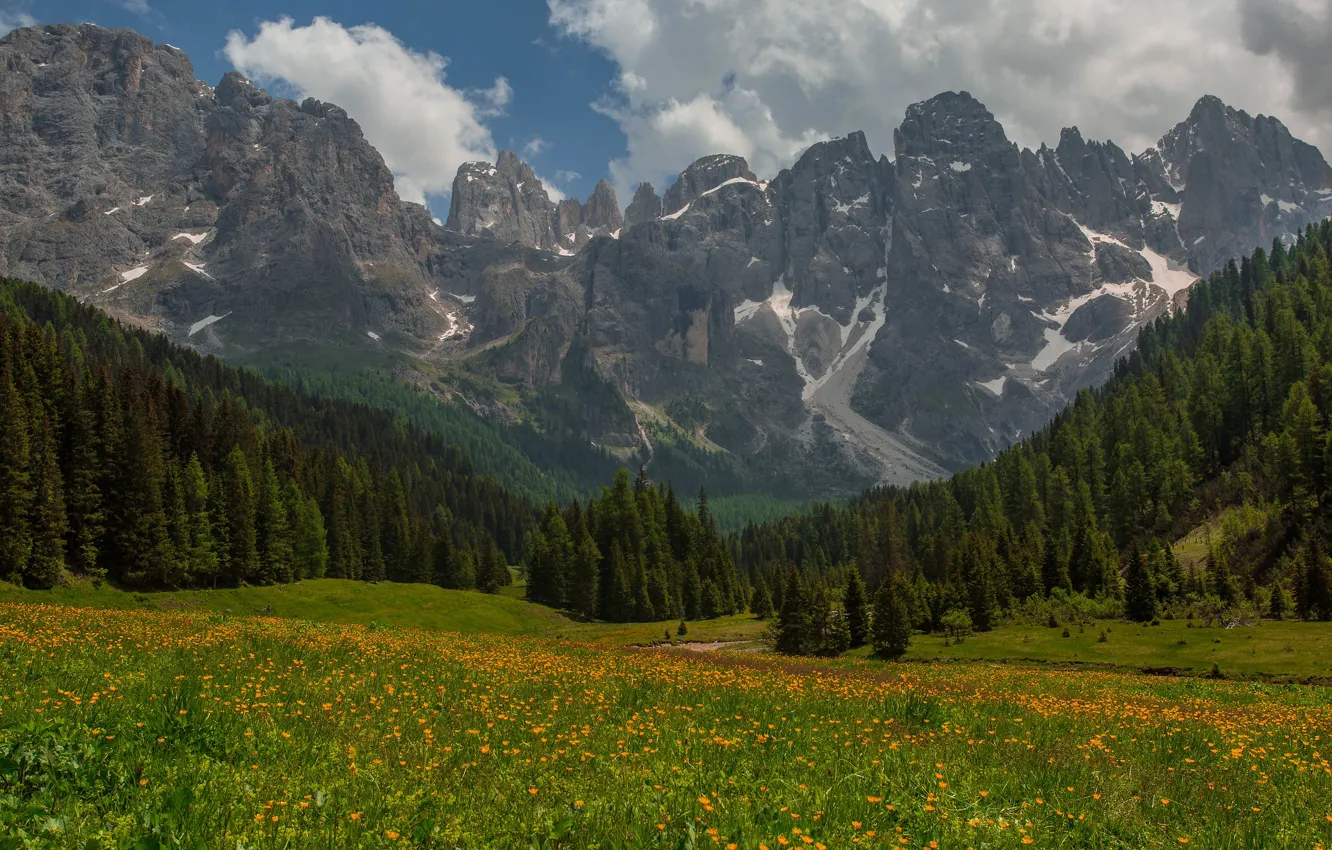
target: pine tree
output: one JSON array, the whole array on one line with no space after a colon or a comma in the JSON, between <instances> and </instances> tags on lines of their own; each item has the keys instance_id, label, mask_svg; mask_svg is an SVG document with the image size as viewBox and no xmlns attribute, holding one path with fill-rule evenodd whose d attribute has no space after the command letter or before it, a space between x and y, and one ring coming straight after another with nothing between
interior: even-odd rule
<instances>
[{"instance_id":1,"label":"pine tree","mask_svg":"<svg viewBox=\"0 0 1332 850\"><path fill-rule=\"evenodd\" d=\"M596 619L599 613L598 607L600 596L598 584L601 556L592 537L584 532L578 542L570 572L570 580L567 597L567 606L586 621Z\"/></svg>"},{"instance_id":2,"label":"pine tree","mask_svg":"<svg viewBox=\"0 0 1332 850\"><path fill-rule=\"evenodd\" d=\"M447 508L441 505L437 508L435 520L436 525L432 552L432 582L441 588L458 589L459 558L453 542L453 519Z\"/></svg>"},{"instance_id":3,"label":"pine tree","mask_svg":"<svg viewBox=\"0 0 1332 850\"><path fill-rule=\"evenodd\" d=\"M255 538L259 568L254 579L259 583L290 583L294 577L292 544L289 517L276 472L270 459L265 459L259 481L257 504L255 512Z\"/></svg>"},{"instance_id":4,"label":"pine tree","mask_svg":"<svg viewBox=\"0 0 1332 850\"><path fill-rule=\"evenodd\" d=\"M415 572L411 566L411 522L402 481L396 468L389 471L387 490L385 494L385 512L381 545L385 566L386 577L393 582L409 581Z\"/></svg>"},{"instance_id":5,"label":"pine tree","mask_svg":"<svg viewBox=\"0 0 1332 850\"><path fill-rule=\"evenodd\" d=\"M529 557L527 595L530 599L557 607L565 604L574 554L574 545L564 520L552 501L547 507L541 526L533 536L532 548Z\"/></svg>"},{"instance_id":6,"label":"pine tree","mask_svg":"<svg viewBox=\"0 0 1332 850\"><path fill-rule=\"evenodd\" d=\"M793 566L789 571L784 590L782 608L777 620L775 648L778 652L789 655L810 655L816 647L812 638L813 625L811 613L811 595L798 570Z\"/></svg>"},{"instance_id":7,"label":"pine tree","mask_svg":"<svg viewBox=\"0 0 1332 850\"><path fill-rule=\"evenodd\" d=\"M187 540L182 559L182 568L186 582L193 585L210 582L217 576L218 562L208 504L208 484L197 454L192 454L182 474L180 483L182 496Z\"/></svg>"},{"instance_id":8,"label":"pine tree","mask_svg":"<svg viewBox=\"0 0 1332 850\"><path fill-rule=\"evenodd\" d=\"M91 576L100 576L99 559L105 519L102 493L98 483L103 475L104 463L94 410L89 395L77 381L71 403L71 416L67 424L69 449L68 466L64 477L68 527L67 561L74 572Z\"/></svg>"},{"instance_id":9,"label":"pine tree","mask_svg":"<svg viewBox=\"0 0 1332 850\"><path fill-rule=\"evenodd\" d=\"M27 568L32 552L32 538L30 524L32 497L30 482L31 467L29 447L30 431L28 409L8 374L0 374L0 579L19 582ZM5 340L0 333L0 347Z\"/></svg>"},{"instance_id":10,"label":"pine tree","mask_svg":"<svg viewBox=\"0 0 1332 850\"><path fill-rule=\"evenodd\" d=\"M1129 620L1136 622L1150 622L1158 616L1158 603L1155 585L1149 565L1140 552L1135 549L1130 558L1126 581L1125 613Z\"/></svg>"},{"instance_id":11,"label":"pine tree","mask_svg":"<svg viewBox=\"0 0 1332 850\"><path fill-rule=\"evenodd\" d=\"M766 620L773 616L774 608L771 594L766 583L760 580L754 589L750 602L750 609L757 619Z\"/></svg>"},{"instance_id":12,"label":"pine tree","mask_svg":"<svg viewBox=\"0 0 1332 850\"><path fill-rule=\"evenodd\" d=\"M864 646L869 638L869 614L866 596L866 589L858 569L853 568L844 594L843 604L850 640L849 647L854 648Z\"/></svg>"},{"instance_id":13,"label":"pine tree","mask_svg":"<svg viewBox=\"0 0 1332 850\"><path fill-rule=\"evenodd\" d=\"M125 417L121 446L117 452L113 489L114 497L108 500L113 509L108 525L110 573L120 581L140 585L166 575L170 568L171 553L166 514L162 501L165 482L165 470L160 439L150 409L125 375L117 392L124 400L121 406Z\"/></svg>"},{"instance_id":14,"label":"pine tree","mask_svg":"<svg viewBox=\"0 0 1332 850\"><path fill-rule=\"evenodd\" d=\"M1301 590L1300 613L1306 620L1332 621L1332 560L1323 553L1323 549L1316 536L1312 536L1306 550L1305 569Z\"/></svg>"},{"instance_id":15,"label":"pine tree","mask_svg":"<svg viewBox=\"0 0 1332 850\"><path fill-rule=\"evenodd\" d=\"M253 482L246 457L239 447L232 448L227 457L224 473L224 502L222 511L226 519L229 546L228 563L229 573L226 577L229 584L238 584L242 581L253 581L260 576L255 524L255 503Z\"/></svg>"},{"instance_id":16,"label":"pine tree","mask_svg":"<svg viewBox=\"0 0 1332 850\"><path fill-rule=\"evenodd\" d=\"M304 495L294 482L289 482L284 489L284 501L290 521L290 525L293 572L296 580L321 578L326 574L329 558L328 536L322 514L315 499Z\"/></svg>"},{"instance_id":17,"label":"pine tree","mask_svg":"<svg viewBox=\"0 0 1332 850\"><path fill-rule=\"evenodd\" d=\"M901 657L909 648L912 632L912 621L904 595L904 582L899 573L890 574L875 596L872 623L872 643L875 654L884 658L895 659Z\"/></svg>"},{"instance_id":18,"label":"pine tree","mask_svg":"<svg viewBox=\"0 0 1332 850\"><path fill-rule=\"evenodd\" d=\"M509 586L512 582L512 577L503 554L493 539L488 541L482 552L477 579L477 585L484 593L497 594L501 588Z\"/></svg>"},{"instance_id":19,"label":"pine tree","mask_svg":"<svg viewBox=\"0 0 1332 850\"><path fill-rule=\"evenodd\" d=\"M29 524L32 537L31 557L24 573L24 582L29 587L45 589L53 587L60 581L64 569L65 535L67 529L63 489L50 420L42 415L31 441L33 450L31 459L35 481Z\"/></svg>"},{"instance_id":20,"label":"pine tree","mask_svg":"<svg viewBox=\"0 0 1332 850\"><path fill-rule=\"evenodd\" d=\"M965 582L968 600L968 609L976 629L980 631L989 631L998 623L999 611L996 583L997 559L993 546L992 538L980 532L972 532L967 535L959 552L959 573Z\"/></svg>"}]
</instances>

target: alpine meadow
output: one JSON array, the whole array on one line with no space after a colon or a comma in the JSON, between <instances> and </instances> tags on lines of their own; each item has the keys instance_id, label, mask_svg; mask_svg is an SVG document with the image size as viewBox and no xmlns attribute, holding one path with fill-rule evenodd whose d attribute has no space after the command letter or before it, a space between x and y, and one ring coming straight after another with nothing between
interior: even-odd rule
<instances>
[{"instance_id":1,"label":"alpine meadow","mask_svg":"<svg viewBox=\"0 0 1332 850\"><path fill-rule=\"evenodd\" d=\"M826 0L784 18L779 0L698 4L549 0L544 23L509 0L485 11L374 9L383 22L344 26L312 0L278 20L264 0L203 12L137 2L98 5L96 17L169 33L197 57L128 29L34 20L95 14L82 0L50 0L50 8L0 2L0 79L0 850L691 850L1332 848L1332 165L1280 121L1204 95L1158 142L1135 153L1066 127L1056 147L1022 148L975 95L951 91L909 104L901 93L970 73L1014 133L1035 134L1059 107L1133 138L1180 104L1175 81L1120 90L1074 59L1094 33L1103 63L1137 0L1005 12L912 0L895 12ZM1223 95L1242 90L1256 56L1303 132L1320 133L1291 34L1327 26L1310 11L1225 0L1205 19L1244 22ZM853 101L861 83L838 64L858 50L846 27L904 65L877 78L873 97L900 125ZM1162 0L1163 23L1197 14L1198 0ZM1152 42L1111 65L1161 61ZM1033 42L996 48L984 28ZM565 101L586 95L595 123Z\"/></svg>"}]
</instances>

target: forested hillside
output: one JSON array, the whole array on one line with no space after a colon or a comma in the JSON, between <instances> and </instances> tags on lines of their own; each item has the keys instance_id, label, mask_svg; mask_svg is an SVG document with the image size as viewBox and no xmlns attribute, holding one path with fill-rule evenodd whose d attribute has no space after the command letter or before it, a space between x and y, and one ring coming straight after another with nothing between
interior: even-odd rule
<instances>
[{"instance_id":1,"label":"forested hillside","mask_svg":"<svg viewBox=\"0 0 1332 850\"><path fill-rule=\"evenodd\" d=\"M641 468L632 486L627 471L620 470L612 487L585 505L575 500L563 512L550 503L530 548L527 594L530 599L570 610L587 619L646 622L678 618L710 618L745 610L749 598L710 509L706 492L700 492L697 513L684 510L669 484L652 485Z\"/></svg>"},{"instance_id":2,"label":"forested hillside","mask_svg":"<svg viewBox=\"0 0 1332 850\"><path fill-rule=\"evenodd\" d=\"M485 421L461 403L451 404L397 380L388 374L353 374L313 371L292 366L268 366L256 367L267 378L306 394L346 400L382 409L425 432L435 434L460 450L475 468L514 493L540 503L553 499L562 502L595 493L620 465L614 457L575 434L553 434L541 432L529 424L508 425Z\"/></svg>"},{"instance_id":3,"label":"forested hillside","mask_svg":"<svg viewBox=\"0 0 1332 850\"><path fill-rule=\"evenodd\" d=\"M1327 509L1332 487L1332 223L1324 222L1287 247L1279 243L1227 267L1192 289L1188 309L1145 330L1133 355L1119 362L1114 379L1103 389L1085 392L1046 429L987 464L938 483L872 492L846 508L830 507L745 531L736 542L736 559L756 584L769 587L779 608L791 566L838 586L857 568L872 589L899 575L915 626L937 628L949 612L966 612L977 628L989 628L1006 615L1076 606L1149 620L1165 609L1332 619L1332 528ZM1171 544L1192 531L1204 541L1201 556L1192 566L1176 556Z\"/></svg>"},{"instance_id":4,"label":"forested hillside","mask_svg":"<svg viewBox=\"0 0 1332 850\"><path fill-rule=\"evenodd\" d=\"M280 582L317 576L433 582L449 587L493 587L510 582L506 562L519 560L534 517L531 505L475 471L470 461L441 437L364 405L309 397L119 323L69 297L28 284L5 280L0 291L0 578L48 588L67 570L145 588Z\"/></svg>"}]
</instances>

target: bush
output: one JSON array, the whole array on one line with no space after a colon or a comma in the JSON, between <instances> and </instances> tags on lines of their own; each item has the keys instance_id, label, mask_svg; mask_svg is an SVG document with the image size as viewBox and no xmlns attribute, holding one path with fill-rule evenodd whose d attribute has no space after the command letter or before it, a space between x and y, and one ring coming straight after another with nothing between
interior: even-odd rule
<instances>
[{"instance_id":1,"label":"bush","mask_svg":"<svg viewBox=\"0 0 1332 850\"><path fill-rule=\"evenodd\" d=\"M682 620L679 624L677 631L677 635L682 636L687 635L688 631L686 623Z\"/></svg>"}]
</instances>

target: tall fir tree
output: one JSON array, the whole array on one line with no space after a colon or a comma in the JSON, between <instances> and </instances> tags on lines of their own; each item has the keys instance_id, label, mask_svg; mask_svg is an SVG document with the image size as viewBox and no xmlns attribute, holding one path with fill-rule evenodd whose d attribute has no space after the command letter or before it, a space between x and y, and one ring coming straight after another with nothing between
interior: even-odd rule
<instances>
[{"instance_id":1,"label":"tall fir tree","mask_svg":"<svg viewBox=\"0 0 1332 850\"><path fill-rule=\"evenodd\" d=\"M1128 619L1137 622L1150 622L1158 616L1158 602L1154 580L1148 562L1136 548L1131 554L1126 579L1125 604L1125 613Z\"/></svg>"},{"instance_id":2,"label":"tall fir tree","mask_svg":"<svg viewBox=\"0 0 1332 850\"><path fill-rule=\"evenodd\" d=\"M894 659L901 657L909 648L912 632L912 618L906 601L905 582L899 573L892 573L875 595L872 623L872 643L875 654L883 658Z\"/></svg>"},{"instance_id":3,"label":"tall fir tree","mask_svg":"<svg viewBox=\"0 0 1332 850\"><path fill-rule=\"evenodd\" d=\"M849 634L849 647L856 648L866 645L869 639L870 615L865 585L858 568L852 567L843 598L843 606Z\"/></svg>"}]
</instances>

